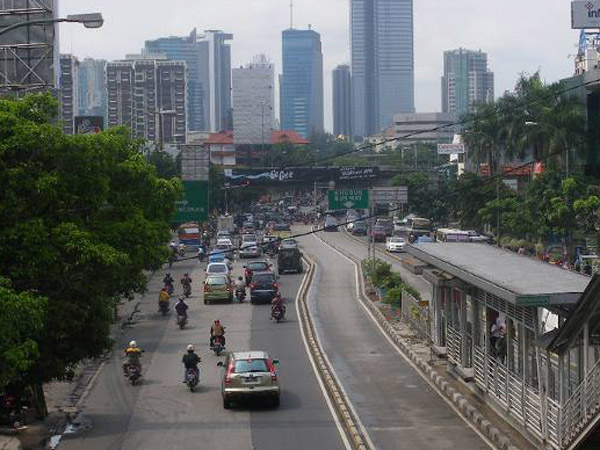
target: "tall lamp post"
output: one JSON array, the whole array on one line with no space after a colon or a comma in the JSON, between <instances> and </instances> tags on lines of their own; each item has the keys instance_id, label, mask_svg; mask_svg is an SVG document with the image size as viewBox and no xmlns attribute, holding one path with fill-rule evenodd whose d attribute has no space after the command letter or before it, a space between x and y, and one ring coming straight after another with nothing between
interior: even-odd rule
<instances>
[{"instance_id":1,"label":"tall lamp post","mask_svg":"<svg viewBox=\"0 0 600 450\"><path fill-rule=\"evenodd\" d=\"M20 27L32 25L42 25L66 22L83 24L87 28L101 28L104 22L101 13L90 13L88 14L81 14L69 15L65 18L44 19L25 21L16 23L2 29L0 29L0 35L2 35Z\"/></svg>"},{"instance_id":2,"label":"tall lamp post","mask_svg":"<svg viewBox=\"0 0 600 450\"><path fill-rule=\"evenodd\" d=\"M564 147L565 151L565 161L566 177L569 177L570 173L570 159L569 157L570 151L566 137L559 133L560 136L563 142ZM529 127L533 127L540 126L540 124L536 122L530 121L526 121L525 126ZM549 126L549 128L559 131L557 127Z\"/></svg>"}]
</instances>

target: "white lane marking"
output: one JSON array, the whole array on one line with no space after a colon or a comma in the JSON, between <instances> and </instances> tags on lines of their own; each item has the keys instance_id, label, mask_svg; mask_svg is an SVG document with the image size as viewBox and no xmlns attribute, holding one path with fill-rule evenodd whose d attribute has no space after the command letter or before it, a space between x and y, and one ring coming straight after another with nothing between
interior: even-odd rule
<instances>
[{"instance_id":1,"label":"white lane marking","mask_svg":"<svg viewBox=\"0 0 600 450\"><path fill-rule=\"evenodd\" d=\"M339 388L345 400L345 402L350 409L355 420L363 436L369 447L369 448L374 449L376 448L366 428L362 422L358 413L350 399L333 366L322 346L318 331L315 325L315 339L322 350L322 355L330 369L331 374ZM314 284L310 285L308 293L312 292L314 288ZM310 315L310 312L311 307L307 301L307 306Z\"/></svg>"},{"instance_id":2,"label":"white lane marking","mask_svg":"<svg viewBox=\"0 0 600 450\"><path fill-rule=\"evenodd\" d=\"M328 247L353 264L355 269L355 281L358 295L356 300L366 312L381 333L384 337L396 351L415 371L452 409L491 449L498 449L495 445L471 423L465 418L457 407L439 391L437 387L429 378L425 376L412 360L402 352L402 351L389 335L388 335L372 313L360 298L360 292L359 288L360 280L358 265L350 258L335 248L322 238L315 233L313 236L322 242Z\"/></svg>"},{"instance_id":3,"label":"white lane marking","mask_svg":"<svg viewBox=\"0 0 600 450\"><path fill-rule=\"evenodd\" d=\"M305 329L300 312L300 296L304 286L307 282L308 278L308 269L305 274L295 299L296 312L300 329L300 334L301 334L305 349L324 398L336 425L339 434L347 450L353 450L345 431L340 421L336 411L330 399L326 388L321 378L305 334Z\"/></svg>"}]
</instances>

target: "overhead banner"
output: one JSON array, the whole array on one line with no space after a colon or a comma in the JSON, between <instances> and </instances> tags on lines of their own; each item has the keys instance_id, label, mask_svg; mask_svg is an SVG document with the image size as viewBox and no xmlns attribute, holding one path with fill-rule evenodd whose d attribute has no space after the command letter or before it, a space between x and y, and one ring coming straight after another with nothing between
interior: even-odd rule
<instances>
[{"instance_id":1,"label":"overhead banner","mask_svg":"<svg viewBox=\"0 0 600 450\"><path fill-rule=\"evenodd\" d=\"M458 144L438 144L437 147L438 154L441 155L460 154L465 153L465 148L464 144L460 143Z\"/></svg>"},{"instance_id":2,"label":"overhead banner","mask_svg":"<svg viewBox=\"0 0 600 450\"><path fill-rule=\"evenodd\" d=\"M571 13L572 29L600 28L600 0L576 0L571 2Z\"/></svg>"},{"instance_id":3,"label":"overhead banner","mask_svg":"<svg viewBox=\"0 0 600 450\"><path fill-rule=\"evenodd\" d=\"M379 167L343 167L313 168L303 167L301 168L269 169L228 169L224 170L226 182L230 185L237 186L275 186L284 184L299 183L328 182L332 181L337 182L368 181L378 178L379 174Z\"/></svg>"}]
</instances>

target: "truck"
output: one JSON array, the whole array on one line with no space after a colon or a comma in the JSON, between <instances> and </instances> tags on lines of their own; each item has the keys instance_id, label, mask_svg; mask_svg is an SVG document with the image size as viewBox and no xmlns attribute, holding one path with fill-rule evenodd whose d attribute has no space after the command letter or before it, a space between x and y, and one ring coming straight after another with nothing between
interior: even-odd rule
<instances>
[{"instance_id":1,"label":"truck","mask_svg":"<svg viewBox=\"0 0 600 450\"><path fill-rule=\"evenodd\" d=\"M233 234L235 230L234 217L229 215L222 215L217 218L217 231L228 231Z\"/></svg>"},{"instance_id":2,"label":"truck","mask_svg":"<svg viewBox=\"0 0 600 450\"><path fill-rule=\"evenodd\" d=\"M278 252L278 272L280 275L291 271L297 273L302 273L303 269L302 261L301 260L302 256L302 252L297 248L280 248Z\"/></svg>"}]
</instances>

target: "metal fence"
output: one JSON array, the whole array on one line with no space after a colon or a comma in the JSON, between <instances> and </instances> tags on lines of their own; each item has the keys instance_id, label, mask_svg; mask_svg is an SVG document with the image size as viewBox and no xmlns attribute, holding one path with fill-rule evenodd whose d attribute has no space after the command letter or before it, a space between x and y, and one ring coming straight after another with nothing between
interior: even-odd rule
<instances>
[{"instance_id":1,"label":"metal fence","mask_svg":"<svg viewBox=\"0 0 600 450\"><path fill-rule=\"evenodd\" d=\"M402 317L413 329L420 337L429 341L431 337L429 322L429 302L423 301L419 301L406 291L402 291Z\"/></svg>"}]
</instances>

